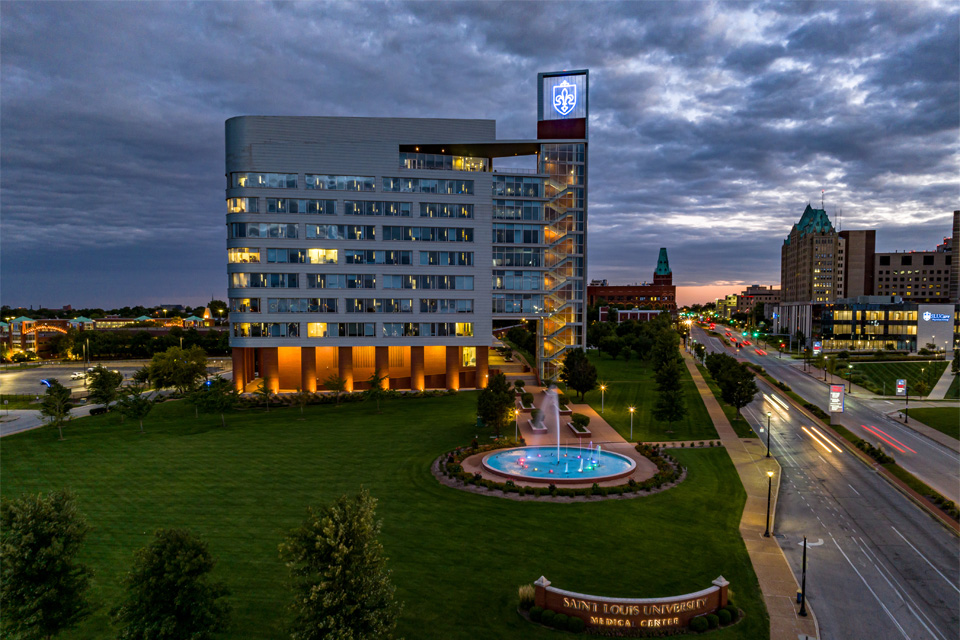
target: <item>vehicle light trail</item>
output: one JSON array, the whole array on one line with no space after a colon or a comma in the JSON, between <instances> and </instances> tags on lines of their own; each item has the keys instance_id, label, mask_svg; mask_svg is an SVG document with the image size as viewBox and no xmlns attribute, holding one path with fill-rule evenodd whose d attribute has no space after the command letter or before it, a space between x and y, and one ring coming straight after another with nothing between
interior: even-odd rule
<instances>
[{"instance_id":1,"label":"vehicle light trail","mask_svg":"<svg viewBox=\"0 0 960 640\"><path fill-rule=\"evenodd\" d=\"M810 437L819 443L828 453L832 453L830 447L812 432L805 426L801 426L802 430L807 433Z\"/></svg>"},{"instance_id":2,"label":"vehicle light trail","mask_svg":"<svg viewBox=\"0 0 960 640\"><path fill-rule=\"evenodd\" d=\"M819 435L833 447L838 453L842 453L842 450L833 443L832 439L815 427L811 425L811 429Z\"/></svg>"},{"instance_id":3,"label":"vehicle light trail","mask_svg":"<svg viewBox=\"0 0 960 640\"><path fill-rule=\"evenodd\" d=\"M865 425L861 425L865 430L879 438L886 443L894 448L901 453L906 453L906 450L902 448L892 441L872 429L872 428Z\"/></svg>"},{"instance_id":4,"label":"vehicle light trail","mask_svg":"<svg viewBox=\"0 0 960 640\"><path fill-rule=\"evenodd\" d=\"M877 427L871 425L870 429L877 433L887 437L906 449L914 453L918 453L916 451L905 444L901 442L889 434L888 434Z\"/></svg>"}]
</instances>

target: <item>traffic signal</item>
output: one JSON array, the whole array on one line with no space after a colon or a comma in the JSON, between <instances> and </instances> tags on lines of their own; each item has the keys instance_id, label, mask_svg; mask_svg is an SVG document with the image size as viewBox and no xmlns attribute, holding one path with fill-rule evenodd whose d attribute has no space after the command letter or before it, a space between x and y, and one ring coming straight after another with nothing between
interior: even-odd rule
<instances>
[{"instance_id":1,"label":"traffic signal","mask_svg":"<svg viewBox=\"0 0 960 640\"><path fill-rule=\"evenodd\" d=\"M781 342L780 345L781 350L785 345L786 344Z\"/></svg>"}]
</instances>

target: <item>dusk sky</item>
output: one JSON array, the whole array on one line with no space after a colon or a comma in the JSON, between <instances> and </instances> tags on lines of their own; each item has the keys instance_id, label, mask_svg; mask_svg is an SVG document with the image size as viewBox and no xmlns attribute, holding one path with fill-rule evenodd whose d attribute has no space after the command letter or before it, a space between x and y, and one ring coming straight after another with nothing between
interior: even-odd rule
<instances>
[{"instance_id":1,"label":"dusk sky","mask_svg":"<svg viewBox=\"0 0 960 640\"><path fill-rule=\"evenodd\" d=\"M659 247L667 247L681 304L702 302L752 283L779 284L780 245L808 202L819 205L822 188L831 220L842 210L842 229L877 228L877 250L931 249L950 232L951 213L960 206L958 139L960 128L960 4L953 2L815 3L632 2L622 3L372 3L2 2L0 11L0 301L9 305L75 307L170 303L199 304L226 297L224 120L242 114L495 118L499 138L536 137L536 72L580 68L590 69L589 277L624 284L652 279Z\"/></svg>"}]
</instances>

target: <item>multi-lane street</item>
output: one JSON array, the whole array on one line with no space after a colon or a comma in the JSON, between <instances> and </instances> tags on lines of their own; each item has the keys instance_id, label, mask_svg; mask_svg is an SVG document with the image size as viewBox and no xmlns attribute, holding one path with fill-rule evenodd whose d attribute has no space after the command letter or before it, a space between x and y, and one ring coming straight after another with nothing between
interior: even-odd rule
<instances>
[{"instance_id":1,"label":"multi-lane street","mask_svg":"<svg viewBox=\"0 0 960 640\"><path fill-rule=\"evenodd\" d=\"M797 409L773 401L774 390L760 380L761 393L743 412L757 433L766 439L767 415L770 411L771 447L783 470L773 532L799 580L801 574L802 538L808 538L807 596L817 615L822 639L833 640L856 638L914 640L924 638L952 640L960 635L960 549L956 536L928 516L823 431L817 430ZM725 350L722 344L701 334L695 336L713 350Z\"/></svg>"},{"instance_id":2,"label":"multi-lane street","mask_svg":"<svg viewBox=\"0 0 960 640\"><path fill-rule=\"evenodd\" d=\"M953 501L960 502L960 454L926 437L886 415L881 407L896 407L872 396L868 399L847 394L844 412L833 414L832 420L893 456L899 465ZM708 350L727 353L762 366L773 377L786 383L798 394L824 410L828 410L828 384L804 373L802 363L789 358L780 358L774 349L765 356L758 355L753 347L741 348L737 354L735 349L726 348L716 337L709 336L699 328L694 328L693 337L707 345Z\"/></svg>"}]
</instances>

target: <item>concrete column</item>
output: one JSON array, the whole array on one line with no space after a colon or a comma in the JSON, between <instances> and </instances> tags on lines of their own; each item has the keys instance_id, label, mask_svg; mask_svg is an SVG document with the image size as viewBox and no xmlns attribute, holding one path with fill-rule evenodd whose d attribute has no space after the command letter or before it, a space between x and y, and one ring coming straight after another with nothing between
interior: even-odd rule
<instances>
[{"instance_id":1,"label":"concrete column","mask_svg":"<svg viewBox=\"0 0 960 640\"><path fill-rule=\"evenodd\" d=\"M244 381L244 385L247 385L255 379L257 370L257 352L256 348L247 348L246 351L247 358L246 373L246 377Z\"/></svg>"},{"instance_id":2,"label":"concrete column","mask_svg":"<svg viewBox=\"0 0 960 640\"><path fill-rule=\"evenodd\" d=\"M478 346L476 349L476 387L481 389L486 387L488 383L489 369L489 364L488 353L489 347L485 346Z\"/></svg>"},{"instance_id":3,"label":"concrete column","mask_svg":"<svg viewBox=\"0 0 960 640\"><path fill-rule=\"evenodd\" d=\"M375 367L379 376L386 376L382 386L385 390L390 388L389 373L389 346L375 346Z\"/></svg>"},{"instance_id":4,"label":"concrete column","mask_svg":"<svg viewBox=\"0 0 960 640\"><path fill-rule=\"evenodd\" d=\"M446 346L446 385L447 389L459 390L460 386L459 381L459 376L461 360L461 348L458 346Z\"/></svg>"},{"instance_id":5,"label":"concrete column","mask_svg":"<svg viewBox=\"0 0 960 640\"><path fill-rule=\"evenodd\" d=\"M247 373L246 372L247 348L234 347L232 350L233 383L235 388L239 393L243 393Z\"/></svg>"},{"instance_id":6,"label":"concrete column","mask_svg":"<svg viewBox=\"0 0 960 640\"><path fill-rule=\"evenodd\" d=\"M345 391L352 392L354 388L353 366L352 347L338 347L338 375L346 381L346 386Z\"/></svg>"},{"instance_id":7,"label":"concrete column","mask_svg":"<svg viewBox=\"0 0 960 640\"><path fill-rule=\"evenodd\" d=\"M410 367L411 389L416 390L423 390L425 385L424 374L424 346L412 346L410 352Z\"/></svg>"},{"instance_id":8,"label":"concrete column","mask_svg":"<svg viewBox=\"0 0 960 640\"><path fill-rule=\"evenodd\" d=\"M268 389L273 393L278 393L279 389L279 359L278 348L273 347L261 348L261 366L262 368L261 375Z\"/></svg>"},{"instance_id":9,"label":"concrete column","mask_svg":"<svg viewBox=\"0 0 960 640\"><path fill-rule=\"evenodd\" d=\"M301 347L301 352L300 356L301 364L301 390L313 393L316 391L316 380L317 376L316 369L316 347Z\"/></svg>"}]
</instances>

